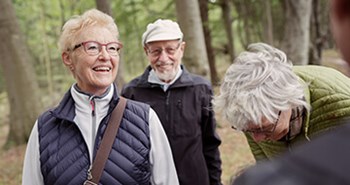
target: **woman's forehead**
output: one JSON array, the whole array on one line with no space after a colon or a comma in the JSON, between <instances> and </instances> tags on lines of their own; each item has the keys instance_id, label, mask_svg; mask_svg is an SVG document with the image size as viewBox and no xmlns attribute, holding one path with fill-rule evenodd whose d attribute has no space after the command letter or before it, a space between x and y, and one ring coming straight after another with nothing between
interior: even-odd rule
<instances>
[{"instance_id":1,"label":"woman's forehead","mask_svg":"<svg viewBox=\"0 0 350 185\"><path fill-rule=\"evenodd\" d=\"M252 121L248 121L247 124L247 128L260 128L266 126L264 125L269 125L271 124L271 120L270 122L264 115L260 120L262 120L258 123L256 123Z\"/></svg>"},{"instance_id":2,"label":"woman's forehead","mask_svg":"<svg viewBox=\"0 0 350 185\"><path fill-rule=\"evenodd\" d=\"M113 33L109 30L107 28L95 26L91 26L93 27L89 27L82 30L80 32L76 37L77 41L82 42L91 40L92 41L97 41L102 43L106 43L114 41L118 41L116 33Z\"/></svg>"}]
</instances>

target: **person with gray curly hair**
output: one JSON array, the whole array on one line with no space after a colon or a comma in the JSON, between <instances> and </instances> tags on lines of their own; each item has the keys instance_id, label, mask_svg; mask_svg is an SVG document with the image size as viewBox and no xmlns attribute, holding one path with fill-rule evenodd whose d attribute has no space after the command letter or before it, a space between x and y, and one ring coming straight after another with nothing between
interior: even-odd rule
<instances>
[{"instance_id":1,"label":"person with gray curly hair","mask_svg":"<svg viewBox=\"0 0 350 185\"><path fill-rule=\"evenodd\" d=\"M258 161L265 159L269 159L289 149L301 142L309 140L320 133L342 123L342 120L350 117L350 110L345 108L350 106L350 80L346 76L335 70L330 68L318 66L293 66L284 52L267 44L261 43L255 43L248 46L247 51L241 53L227 70L220 88L220 94L214 98L213 103L216 109L231 125L233 129L244 132L247 138L254 157Z\"/></svg>"},{"instance_id":2,"label":"person with gray curly hair","mask_svg":"<svg viewBox=\"0 0 350 185\"><path fill-rule=\"evenodd\" d=\"M312 99L311 102L312 109L309 120L314 119L313 123L310 121L310 127L314 124L319 123L320 129L327 128L323 126L329 121L320 121L326 117L335 116L328 122L333 122L339 119L342 126L325 133L309 142L298 147L274 160L263 162L247 170L236 179L232 185L259 185L263 184L276 185L286 184L313 185L325 184L340 185L350 184L350 177L348 173L350 169L350 162L349 158L350 152L350 143L348 142L350 138L350 124L342 124L350 122L348 115L349 106L345 107L348 103L349 92L337 91L337 86L341 85L344 90L348 89L348 82L342 84L337 82L343 82L343 77L338 76L329 78L333 81L327 85L334 88L332 92L326 88L315 90L321 92L332 99L340 97L337 102L331 101L327 102L328 98L312 97L313 92L310 90ZM349 42L350 36L350 1L346 0L330 0L330 17L333 34L335 40L343 59L350 65L350 46ZM329 107L336 107L328 113L321 114L323 110ZM310 71L308 76L312 78L315 75ZM339 114L341 108L344 115ZM327 73L322 74L329 77ZM313 107L320 107L318 109Z\"/></svg>"}]
</instances>

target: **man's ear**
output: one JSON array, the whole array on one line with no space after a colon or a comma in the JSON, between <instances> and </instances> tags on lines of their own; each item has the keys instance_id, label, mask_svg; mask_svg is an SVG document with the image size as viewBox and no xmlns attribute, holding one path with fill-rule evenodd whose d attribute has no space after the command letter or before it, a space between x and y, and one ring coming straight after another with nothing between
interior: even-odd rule
<instances>
[{"instance_id":1,"label":"man's ear","mask_svg":"<svg viewBox=\"0 0 350 185\"><path fill-rule=\"evenodd\" d=\"M71 57L68 52L63 52L61 56L62 58L62 60L65 66L66 66L72 71L74 68L73 63Z\"/></svg>"},{"instance_id":2,"label":"man's ear","mask_svg":"<svg viewBox=\"0 0 350 185\"><path fill-rule=\"evenodd\" d=\"M182 41L181 46L181 50L184 51L186 46L186 42L184 41Z\"/></svg>"},{"instance_id":3,"label":"man's ear","mask_svg":"<svg viewBox=\"0 0 350 185\"><path fill-rule=\"evenodd\" d=\"M148 57L148 51L146 46L144 47L143 48L145 53Z\"/></svg>"}]
</instances>

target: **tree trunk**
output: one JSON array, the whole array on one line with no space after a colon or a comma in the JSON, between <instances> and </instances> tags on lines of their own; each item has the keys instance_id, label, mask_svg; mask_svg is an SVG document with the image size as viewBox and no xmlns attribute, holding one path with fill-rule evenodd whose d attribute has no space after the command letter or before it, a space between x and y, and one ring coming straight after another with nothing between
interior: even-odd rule
<instances>
[{"instance_id":1,"label":"tree trunk","mask_svg":"<svg viewBox=\"0 0 350 185\"><path fill-rule=\"evenodd\" d=\"M286 0L285 3L286 3L285 18L286 18L285 23L284 38L281 45L282 50L286 53L288 58L295 64L300 65L304 65L308 64L308 58L310 38L310 26L311 8L312 0Z\"/></svg>"},{"instance_id":2,"label":"tree trunk","mask_svg":"<svg viewBox=\"0 0 350 185\"><path fill-rule=\"evenodd\" d=\"M235 57L235 53L233 33L232 24L231 9L231 5L229 0L221 0L220 4L221 6L222 12L222 16L224 25L227 38L227 48L230 58L230 60L232 63Z\"/></svg>"},{"instance_id":3,"label":"tree trunk","mask_svg":"<svg viewBox=\"0 0 350 185\"><path fill-rule=\"evenodd\" d=\"M123 76L124 67L124 63L120 61L122 61L122 56L121 54L119 64L117 76L115 80L116 85L117 83L118 91L120 92L122 88L125 83L125 80ZM97 9L113 17L110 2L109 0L96 0L96 3Z\"/></svg>"},{"instance_id":4,"label":"tree trunk","mask_svg":"<svg viewBox=\"0 0 350 185\"><path fill-rule=\"evenodd\" d=\"M10 129L5 147L7 148L13 145L18 145L26 143L31 131L33 125L41 109L41 104L38 93L39 91L31 58L19 26L11 0L2 0L0 3L0 10L1 14L0 19L0 59L1 57L0 63L3 70L4 78L6 82L6 89L10 107Z\"/></svg>"},{"instance_id":5,"label":"tree trunk","mask_svg":"<svg viewBox=\"0 0 350 185\"><path fill-rule=\"evenodd\" d=\"M205 44L202 24L200 14L198 0L175 0L177 17L180 26L184 34L184 39L186 42L186 48L183 59L183 62L189 71L198 74L205 76L208 74L208 59Z\"/></svg>"},{"instance_id":6,"label":"tree trunk","mask_svg":"<svg viewBox=\"0 0 350 185\"><path fill-rule=\"evenodd\" d=\"M40 58L40 60L42 60L45 66L47 83L48 92L49 96L52 96L53 94L53 82L52 67L50 58L51 58L49 50L48 37L46 31L46 25L47 27L46 18L46 10L45 1L41 1L40 4L40 16L41 28L42 42L41 46L43 49L42 55Z\"/></svg>"},{"instance_id":7,"label":"tree trunk","mask_svg":"<svg viewBox=\"0 0 350 185\"><path fill-rule=\"evenodd\" d=\"M112 12L110 4L110 1L108 0L97 0L95 1L96 3L97 9L111 16L112 16Z\"/></svg>"},{"instance_id":8,"label":"tree trunk","mask_svg":"<svg viewBox=\"0 0 350 185\"><path fill-rule=\"evenodd\" d=\"M220 80L217 73L216 64L214 50L212 46L211 33L209 26L208 11L208 1L206 0L199 0L200 11L202 22L205 40L206 49L208 56L210 73L211 79L211 83L214 85L218 85L220 81Z\"/></svg>"},{"instance_id":9,"label":"tree trunk","mask_svg":"<svg viewBox=\"0 0 350 185\"><path fill-rule=\"evenodd\" d=\"M265 0L263 1L265 8L264 6L265 11L266 21L265 21L263 33L264 33L264 41L269 44L272 45L274 45L273 28L273 24L271 8L271 4L270 0Z\"/></svg>"},{"instance_id":10,"label":"tree trunk","mask_svg":"<svg viewBox=\"0 0 350 185\"><path fill-rule=\"evenodd\" d=\"M59 0L58 3L59 3L60 11L60 19L61 23L60 28L62 28L65 23L66 18L65 17L65 8L63 0Z\"/></svg>"},{"instance_id":11,"label":"tree trunk","mask_svg":"<svg viewBox=\"0 0 350 185\"><path fill-rule=\"evenodd\" d=\"M310 33L311 40L310 47L309 58L310 64L319 65L321 64L322 53L323 45L323 40L321 32L320 11L320 1L318 0L313 0L312 5L312 9L311 28L311 35Z\"/></svg>"},{"instance_id":12,"label":"tree trunk","mask_svg":"<svg viewBox=\"0 0 350 185\"><path fill-rule=\"evenodd\" d=\"M251 11L252 7L251 2L244 0L234 0L232 1L238 14L238 18L239 28L238 34L243 48L247 48L247 46L253 42L253 39L252 39L254 31L252 30L254 29L251 23L250 23L253 18L252 9ZM256 26L254 23L252 24L255 26Z\"/></svg>"}]
</instances>

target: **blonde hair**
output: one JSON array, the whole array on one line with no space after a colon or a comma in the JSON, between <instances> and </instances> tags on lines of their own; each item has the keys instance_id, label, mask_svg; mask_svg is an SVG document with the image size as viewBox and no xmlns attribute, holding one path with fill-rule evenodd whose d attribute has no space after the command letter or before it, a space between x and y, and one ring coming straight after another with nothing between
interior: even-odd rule
<instances>
[{"instance_id":1,"label":"blonde hair","mask_svg":"<svg viewBox=\"0 0 350 185\"><path fill-rule=\"evenodd\" d=\"M114 21L112 17L100 11L95 9L92 9L87 11L81 15L74 16L65 23L62 29L62 31L61 35L59 39L58 46L61 53L71 49L74 45L75 44L77 35L83 30L89 27L100 26L98 27L103 27L107 29L112 33L114 33L117 39L119 38L119 32L117 26Z\"/></svg>"},{"instance_id":2,"label":"blonde hair","mask_svg":"<svg viewBox=\"0 0 350 185\"><path fill-rule=\"evenodd\" d=\"M245 129L248 122L252 121L255 124L259 125L263 116L271 122L277 119L279 111L283 111L298 106L302 106L309 109L309 105L304 99L304 84L300 83L299 78L292 70L292 63L288 61L285 53L273 47L263 43L255 43L248 46L248 50L242 53L236 58L234 62L227 70L220 89L220 94L212 100L216 110L221 111L223 117L230 122L233 126L239 130Z\"/></svg>"}]
</instances>

